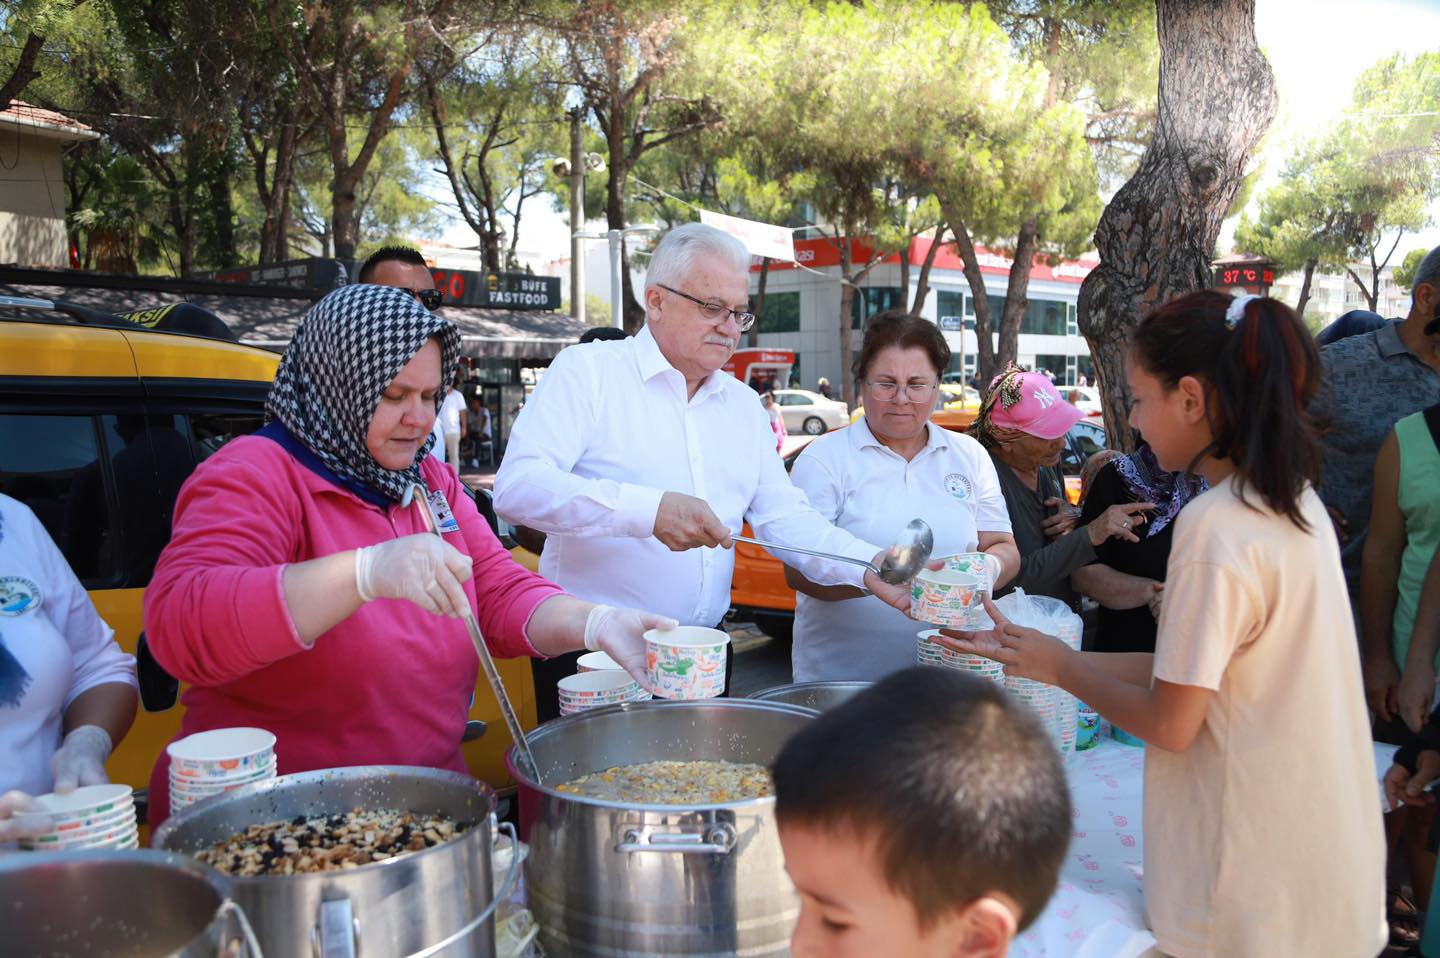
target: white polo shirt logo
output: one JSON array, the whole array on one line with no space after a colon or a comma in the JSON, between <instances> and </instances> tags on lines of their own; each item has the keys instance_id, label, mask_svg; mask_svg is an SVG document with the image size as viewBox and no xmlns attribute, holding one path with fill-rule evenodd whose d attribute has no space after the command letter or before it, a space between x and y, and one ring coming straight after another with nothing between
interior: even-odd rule
<instances>
[{"instance_id":1,"label":"white polo shirt logo","mask_svg":"<svg viewBox=\"0 0 1440 958\"><path fill-rule=\"evenodd\" d=\"M946 491L956 499L962 501L970 499L973 494L973 487L970 479L961 473L948 473L943 481Z\"/></svg>"},{"instance_id":2,"label":"white polo shirt logo","mask_svg":"<svg viewBox=\"0 0 1440 958\"><path fill-rule=\"evenodd\" d=\"M26 578L16 576L0 577L0 615L11 616L18 616L30 611L40 605L42 597L39 589L34 582Z\"/></svg>"}]
</instances>

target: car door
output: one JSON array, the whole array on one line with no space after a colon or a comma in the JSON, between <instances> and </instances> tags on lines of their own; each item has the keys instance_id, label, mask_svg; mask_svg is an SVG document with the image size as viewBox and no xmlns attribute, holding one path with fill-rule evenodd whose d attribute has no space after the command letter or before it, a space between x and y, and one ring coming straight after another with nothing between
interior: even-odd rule
<instances>
[{"instance_id":1,"label":"car door","mask_svg":"<svg viewBox=\"0 0 1440 958\"><path fill-rule=\"evenodd\" d=\"M813 403L808 397L797 394L783 394L777 396L777 401L781 408L781 413L787 433L799 433L803 428L803 424L806 418L813 414Z\"/></svg>"}]
</instances>

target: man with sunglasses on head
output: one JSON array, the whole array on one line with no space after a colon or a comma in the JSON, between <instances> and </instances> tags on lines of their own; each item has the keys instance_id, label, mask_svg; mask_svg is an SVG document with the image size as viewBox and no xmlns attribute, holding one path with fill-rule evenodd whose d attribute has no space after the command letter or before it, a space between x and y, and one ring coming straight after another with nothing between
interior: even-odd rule
<instances>
[{"instance_id":1,"label":"man with sunglasses on head","mask_svg":"<svg viewBox=\"0 0 1440 958\"><path fill-rule=\"evenodd\" d=\"M421 253L414 248L395 245L380 248L368 257L359 269L357 283L389 286L405 290L428 310L433 312L439 308L443 300L443 293L436 288L431 270Z\"/></svg>"},{"instance_id":2,"label":"man with sunglasses on head","mask_svg":"<svg viewBox=\"0 0 1440 958\"><path fill-rule=\"evenodd\" d=\"M505 520L547 533L540 573L584 598L615 605L641 604L687 625L717 626L727 612L733 567L732 537L748 519L759 539L879 563L882 550L830 524L789 481L775 447L769 419L754 391L721 370L755 318L748 307L749 254L735 238L708 226L692 222L670 231L654 251L645 280L646 325L632 338L569 347L558 355L519 415L495 482L495 507ZM818 584L863 587L908 612L909 587L889 585L859 566L782 551L778 556Z\"/></svg>"}]
</instances>

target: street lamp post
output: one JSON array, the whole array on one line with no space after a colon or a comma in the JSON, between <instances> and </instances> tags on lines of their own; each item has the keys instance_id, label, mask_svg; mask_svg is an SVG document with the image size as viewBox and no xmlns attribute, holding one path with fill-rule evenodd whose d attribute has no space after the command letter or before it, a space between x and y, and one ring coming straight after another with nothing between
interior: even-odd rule
<instances>
[{"instance_id":1,"label":"street lamp post","mask_svg":"<svg viewBox=\"0 0 1440 958\"><path fill-rule=\"evenodd\" d=\"M570 157L555 158L552 170L556 177L568 178L570 193L570 227L572 236L570 282L571 313L579 325L584 325L586 317L585 300L585 277L583 233L584 219L584 185L586 172L604 172L607 166L601 154L583 152L583 128L584 108L577 107L567 113L571 123Z\"/></svg>"},{"instance_id":2,"label":"street lamp post","mask_svg":"<svg viewBox=\"0 0 1440 958\"><path fill-rule=\"evenodd\" d=\"M580 240L607 240L609 244L611 300L611 324L618 329L624 329L623 292L623 245L625 236L634 233L660 232L659 227L637 226L620 229L610 229L603 233L593 232L577 232L573 234L578 246Z\"/></svg>"},{"instance_id":3,"label":"street lamp post","mask_svg":"<svg viewBox=\"0 0 1440 958\"><path fill-rule=\"evenodd\" d=\"M585 326L585 317L584 245L578 234L584 224L584 184L586 163L583 155L582 128L583 111L578 107L570 112L571 126L570 176L570 224L572 232L572 251L570 284L572 313L577 322L577 326Z\"/></svg>"}]
</instances>

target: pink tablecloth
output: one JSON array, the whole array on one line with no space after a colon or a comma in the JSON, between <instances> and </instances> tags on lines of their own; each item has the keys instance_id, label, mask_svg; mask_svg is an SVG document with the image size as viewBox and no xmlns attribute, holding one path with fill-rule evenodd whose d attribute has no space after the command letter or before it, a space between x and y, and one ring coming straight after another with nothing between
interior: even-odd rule
<instances>
[{"instance_id":1,"label":"pink tablecloth","mask_svg":"<svg viewBox=\"0 0 1440 958\"><path fill-rule=\"evenodd\" d=\"M1010 954L1016 958L1138 958L1157 954L1144 915L1142 833L1144 749L1104 738L1096 748L1072 755L1067 764L1075 830L1056 892L1038 920L1014 942ZM1391 765L1393 746L1374 745L1377 781Z\"/></svg>"},{"instance_id":2,"label":"pink tablecloth","mask_svg":"<svg viewBox=\"0 0 1440 958\"><path fill-rule=\"evenodd\" d=\"M1144 748L1124 745L1106 737L1096 748L1072 755L1067 764L1075 830L1057 889L1041 918L1016 940L1009 954L1018 958L1136 958L1151 950L1155 940L1146 927L1143 902L1142 823Z\"/></svg>"}]
</instances>

